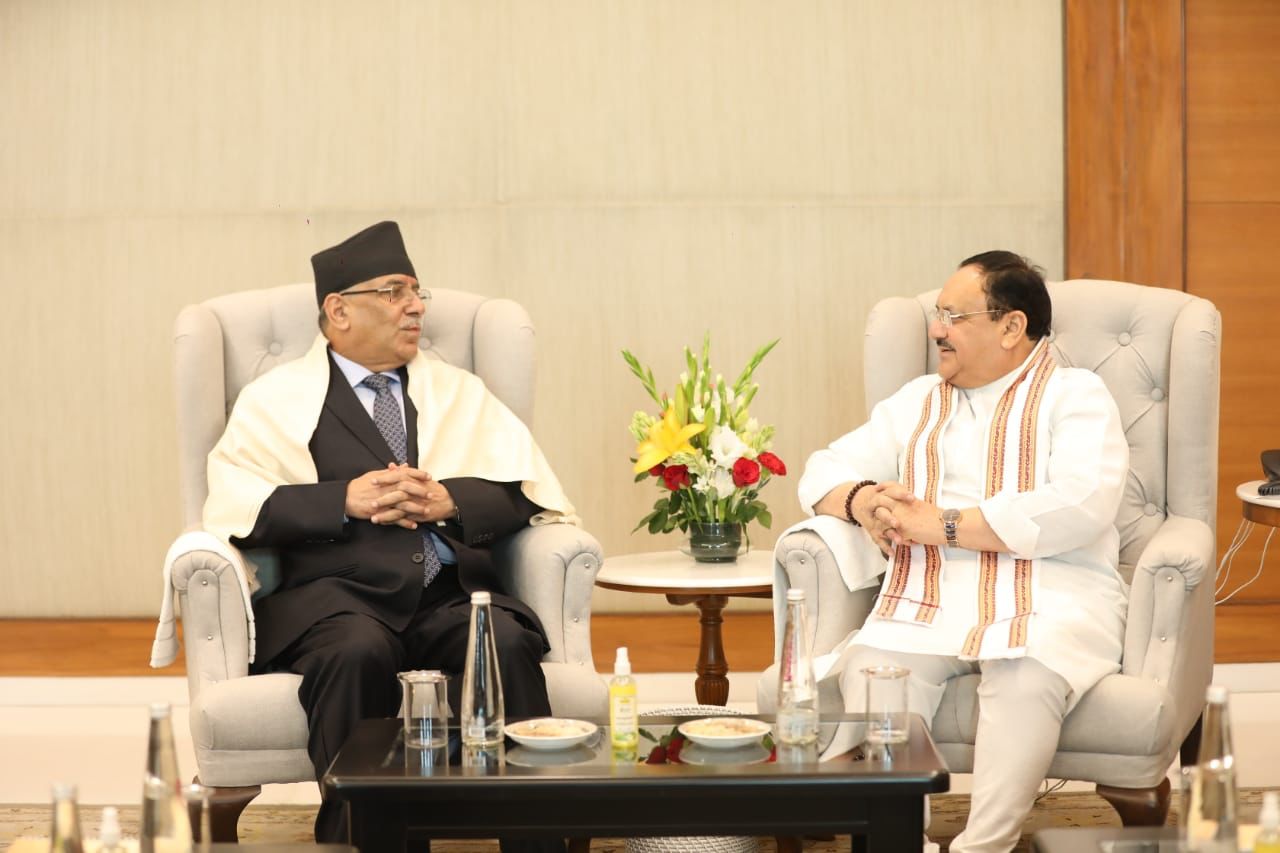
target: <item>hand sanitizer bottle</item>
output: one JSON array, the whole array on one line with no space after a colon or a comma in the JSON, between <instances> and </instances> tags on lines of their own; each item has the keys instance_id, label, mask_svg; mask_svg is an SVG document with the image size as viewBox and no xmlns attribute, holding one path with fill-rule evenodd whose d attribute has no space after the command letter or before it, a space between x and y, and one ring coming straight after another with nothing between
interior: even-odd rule
<instances>
[{"instance_id":1,"label":"hand sanitizer bottle","mask_svg":"<svg viewBox=\"0 0 1280 853\"><path fill-rule=\"evenodd\" d=\"M121 842L121 828L118 815L118 810L112 806L106 806L102 809L99 833L99 853L124 853L125 849Z\"/></svg>"},{"instance_id":2,"label":"hand sanitizer bottle","mask_svg":"<svg viewBox=\"0 0 1280 853\"><path fill-rule=\"evenodd\" d=\"M638 723L637 688L635 680L632 676L627 647L618 647L614 667L614 675L609 684L609 705L611 746L615 753L635 752L638 745Z\"/></svg>"},{"instance_id":3,"label":"hand sanitizer bottle","mask_svg":"<svg viewBox=\"0 0 1280 853\"><path fill-rule=\"evenodd\" d=\"M1268 791L1264 794L1261 812L1259 818L1260 830L1254 841L1253 853L1280 853L1280 799L1275 791Z\"/></svg>"}]
</instances>

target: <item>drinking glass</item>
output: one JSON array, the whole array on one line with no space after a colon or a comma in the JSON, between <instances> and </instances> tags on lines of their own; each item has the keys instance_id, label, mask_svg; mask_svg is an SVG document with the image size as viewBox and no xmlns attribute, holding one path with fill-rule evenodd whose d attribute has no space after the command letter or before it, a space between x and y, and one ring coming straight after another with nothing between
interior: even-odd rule
<instances>
[{"instance_id":1,"label":"drinking glass","mask_svg":"<svg viewBox=\"0 0 1280 853\"><path fill-rule=\"evenodd\" d=\"M907 681L910 671L906 666L871 666L862 670L866 679L867 742L873 744L894 744L907 742L908 736Z\"/></svg>"},{"instance_id":2,"label":"drinking glass","mask_svg":"<svg viewBox=\"0 0 1280 853\"><path fill-rule=\"evenodd\" d=\"M447 675L435 670L400 672L398 677L402 684L403 692L403 709L406 747L435 748L445 746L447 742L447 720L448 716Z\"/></svg>"}]
</instances>

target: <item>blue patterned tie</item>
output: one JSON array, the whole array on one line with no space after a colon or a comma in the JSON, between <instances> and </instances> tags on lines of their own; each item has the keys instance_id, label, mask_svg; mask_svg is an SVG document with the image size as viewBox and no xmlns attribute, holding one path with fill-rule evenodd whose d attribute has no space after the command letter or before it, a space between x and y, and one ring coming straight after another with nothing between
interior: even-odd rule
<instances>
[{"instance_id":1,"label":"blue patterned tie","mask_svg":"<svg viewBox=\"0 0 1280 853\"><path fill-rule=\"evenodd\" d=\"M373 421L399 463L407 462L407 444L403 418L399 403L388 387L390 380L386 375L375 373L363 378L362 384L374 390ZM425 526L422 528L424 573L423 586L428 586L441 570L441 563L430 534Z\"/></svg>"}]
</instances>

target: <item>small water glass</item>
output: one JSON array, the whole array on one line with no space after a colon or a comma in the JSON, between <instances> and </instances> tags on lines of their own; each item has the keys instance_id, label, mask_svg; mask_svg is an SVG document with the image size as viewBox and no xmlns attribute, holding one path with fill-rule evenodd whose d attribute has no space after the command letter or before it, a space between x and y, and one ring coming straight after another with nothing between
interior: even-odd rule
<instances>
[{"instance_id":1,"label":"small water glass","mask_svg":"<svg viewBox=\"0 0 1280 853\"><path fill-rule=\"evenodd\" d=\"M883 665L864 668L863 672L866 679L866 706L867 724L866 741L871 744L898 744L908 741L907 681L910 671L907 667Z\"/></svg>"},{"instance_id":2,"label":"small water glass","mask_svg":"<svg viewBox=\"0 0 1280 853\"><path fill-rule=\"evenodd\" d=\"M405 743L407 747L428 748L444 747L447 742L448 697L447 692L448 676L437 670L421 670L399 673L398 677L402 684Z\"/></svg>"}]
</instances>

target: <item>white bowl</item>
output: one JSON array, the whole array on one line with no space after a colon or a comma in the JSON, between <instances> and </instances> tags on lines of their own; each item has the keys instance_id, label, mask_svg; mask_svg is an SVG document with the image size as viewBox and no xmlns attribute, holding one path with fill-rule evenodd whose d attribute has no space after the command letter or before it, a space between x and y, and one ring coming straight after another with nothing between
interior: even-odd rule
<instances>
[{"instance_id":1,"label":"white bowl","mask_svg":"<svg viewBox=\"0 0 1280 853\"><path fill-rule=\"evenodd\" d=\"M763 736L771 732L771 726L767 723L747 717L710 717L685 722L678 726L678 731L688 739L702 746L714 748L736 748L760 741Z\"/></svg>"},{"instance_id":2,"label":"white bowl","mask_svg":"<svg viewBox=\"0 0 1280 853\"><path fill-rule=\"evenodd\" d=\"M554 750L563 749L584 743L598 732L598 727L592 723L580 720L557 718L538 718L518 722L505 727L505 734L522 746L535 750Z\"/></svg>"}]
</instances>

